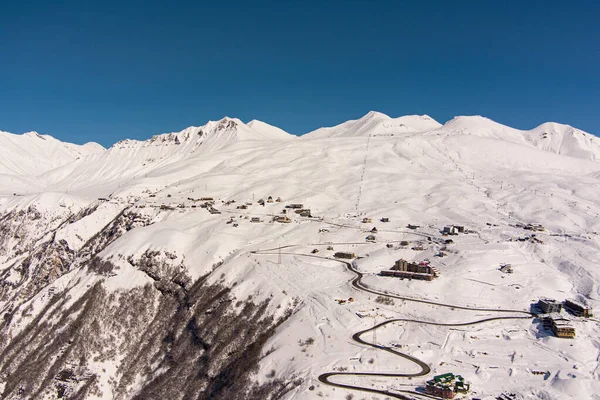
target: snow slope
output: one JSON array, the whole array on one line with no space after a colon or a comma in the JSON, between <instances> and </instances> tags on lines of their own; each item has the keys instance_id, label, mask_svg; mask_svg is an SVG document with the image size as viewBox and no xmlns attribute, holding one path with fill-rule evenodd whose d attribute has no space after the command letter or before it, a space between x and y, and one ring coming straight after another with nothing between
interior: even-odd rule
<instances>
[{"instance_id":1,"label":"snow slope","mask_svg":"<svg viewBox=\"0 0 600 400\"><path fill-rule=\"evenodd\" d=\"M600 159L600 138L570 126L551 122L545 123L529 131L516 129L503 125L481 116L459 116L445 123L442 130L453 134L470 135L495 138L516 143L528 144L543 150L563 155L595 161Z\"/></svg>"},{"instance_id":2,"label":"snow slope","mask_svg":"<svg viewBox=\"0 0 600 400\"><path fill-rule=\"evenodd\" d=\"M101 145L92 142L81 145L61 142L49 135L41 135L36 132L30 132L20 135L0 131L0 148L4 151L0 161L0 174L22 175L33 177L74 161L80 158L85 158L102 154L105 150Z\"/></svg>"},{"instance_id":3,"label":"snow slope","mask_svg":"<svg viewBox=\"0 0 600 400\"><path fill-rule=\"evenodd\" d=\"M199 323L230 301L195 310L199 298L186 279L195 284L220 284L233 296L231 314L237 301L269 302L264 312L275 317L290 316L267 337L251 376L254 382L271 387L281 378L290 384L282 399L373 397L369 393L323 385L316 377L331 371L418 373L415 363L351 340L352 334L383 322L390 322L362 339L417 357L432 369L429 375L410 379L338 375L334 381L391 392L420 389L433 374L458 372L474 384L468 397L494 399L503 392L516 393L527 399L595 399L600 379L598 319L571 318L578 334L573 341L557 339L534 318L496 320L470 325L459 324L500 316L498 308L527 312L538 298L576 299L598 309L600 305L600 203L598 199L600 164L592 157L594 140L562 141L546 148L528 134L480 117L458 117L443 126L423 117L392 118L373 112L361 119L319 130L299 139L260 121L246 123L230 118L143 141L122 141L95 158L62 166L39 177L41 194L13 195L6 186L0 199L1 264L0 269L0 308L7 321L0 329L0 350L11 356L0 359L0 390L22 398L14 373L34 365L81 370L80 377L96 376L97 390L87 398L130 398L148 388L164 387L153 381L169 371L177 371L169 397L186 398L183 389L200 376L196 368L215 349L226 349L225 362L236 356L240 343L228 342L213 346L211 333L220 327ZM429 260L442 274L431 282L390 278L377 275L400 258L415 261ZM406 298L388 301L349 284L356 276L332 257L335 250L357 253L356 267L368 288ZM73 319L78 324L55 331L76 333L76 339L37 344L38 330ZM253 329L243 312L234 319L243 323L220 336L233 339ZM173 352L181 332L193 339L193 351ZM541 134L570 135L564 126L548 125L531 130ZM447 224L465 225L469 233L444 237L440 231ZM50 374L37 398L56 398ZM300 202L314 215L309 219L283 207ZM165 347L167 363L145 354ZM89 339L83 354L64 350ZM83 379L65 380L68 387L82 391ZM197 354L190 369L182 368L185 354ZM522 227L530 223L544 225L545 231L535 233ZM498 269L501 263L511 263L515 272L506 275ZM170 310L160 306L174 298L184 301ZM217 364L205 375L228 376ZM285 209L291 223L273 222ZM27 399L27 389L38 381L32 378L21 384ZM364 240L374 226L377 230L375 243ZM111 309L128 317L124 323L110 313ZM214 198L213 213L201 198ZM132 355L127 342L145 351ZM283 202L257 204L270 196ZM166 314L179 317L157 325ZM143 364L139 371L129 367L134 360ZM105 350L97 342L106 335ZM354 299L341 305L338 299Z\"/></svg>"},{"instance_id":4,"label":"snow slope","mask_svg":"<svg viewBox=\"0 0 600 400\"><path fill-rule=\"evenodd\" d=\"M417 115L404 116L396 118L392 118L382 113L371 111L358 120L351 120L333 127L321 128L306 134L301 137L306 138L345 137L377 135L400 133L406 133L427 131L439 128L441 125L430 117L426 115L419 116Z\"/></svg>"}]
</instances>

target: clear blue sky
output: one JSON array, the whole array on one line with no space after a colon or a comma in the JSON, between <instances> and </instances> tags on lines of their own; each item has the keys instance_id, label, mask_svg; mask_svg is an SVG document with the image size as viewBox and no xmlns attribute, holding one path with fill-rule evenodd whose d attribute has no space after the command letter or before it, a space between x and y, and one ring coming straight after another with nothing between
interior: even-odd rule
<instances>
[{"instance_id":1,"label":"clear blue sky","mask_svg":"<svg viewBox=\"0 0 600 400\"><path fill-rule=\"evenodd\" d=\"M179 130L227 115L247 121L256 118L298 134L358 117L373 109L394 116L425 113L442 122L456 115L479 114L518 128L528 129L548 120L570 124L594 134L600 134L600 1L585 1L335 1L218 1L208 2L142 1L59 1L34 0L3 2L0 12L0 129L17 133L34 130L77 143L96 141L106 146L125 138L144 139L154 134Z\"/></svg>"}]
</instances>

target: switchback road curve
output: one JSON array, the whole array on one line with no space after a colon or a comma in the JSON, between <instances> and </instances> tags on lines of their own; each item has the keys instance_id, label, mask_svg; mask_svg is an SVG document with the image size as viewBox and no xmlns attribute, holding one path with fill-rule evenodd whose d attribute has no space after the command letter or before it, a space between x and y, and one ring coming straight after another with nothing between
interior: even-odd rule
<instances>
[{"instance_id":1,"label":"switchback road curve","mask_svg":"<svg viewBox=\"0 0 600 400\"><path fill-rule=\"evenodd\" d=\"M529 319L537 315L521 310L480 308L455 305L394 295L368 288L361 282L364 275L353 267L352 263L334 258L305 254L285 252L279 252L282 249L294 246L284 246L272 249L251 251L252 254L281 254L301 256L336 261L345 265L349 271L357 276L350 283L355 289L385 297L462 310L523 314L518 316L508 316L490 317L473 321L458 323L446 323L407 319L391 319L364 330L354 333L352 339L357 343L390 353L415 363L421 370L413 373L389 373L367 372L330 372L319 375L318 380L322 383L330 386L372 393L376 393L398 399L408 400L413 399L415 395L422 397L432 397L419 392L398 390L394 392L347 384L334 382L330 379L336 376L385 377L404 378L426 376L432 371L429 365L421 360L408 354L400 352L392 348L365 341L362 336L388 324L395 323L410 323L452 327L469 326L499 320Z\"/></svg>"}]
</instances>

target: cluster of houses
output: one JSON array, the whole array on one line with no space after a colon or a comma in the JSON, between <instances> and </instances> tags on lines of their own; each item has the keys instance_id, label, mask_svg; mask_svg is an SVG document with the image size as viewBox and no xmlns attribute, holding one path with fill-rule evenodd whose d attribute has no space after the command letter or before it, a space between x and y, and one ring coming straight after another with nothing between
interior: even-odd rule
<instances>
[{"instance_id":1,"label":"cluster of houses","mask_svg":"<svg viewBox=\"0 0 600 400\"><path fill-rule=\"evenodd\" d=\"M380 271L380 276L387 276L411 279L425 280L430 281L439 276L440 272L427 261L422 261L418 263L414 263L401 259L396 261L393 267L389 270Z\"/></svg>"},{"instance_id":2,"label":"cluster of houses","mask_svg":"<svg viewBox=\"0 0 600 400\"><path fill-rule=\"evenodd\" d=\"M372 223L372 219L367 217L364 217L361 222L364 223ZM383 217L379 220L384 223L390 222L389 218L387 217Z\"/></svg>"},{"instance_id":3,"label":"cluster of houses","mask_svg":"<svg viewBox=\"0 0 600 400\"><path fill-rule=\"evenodd\" d=\"M532 231L541 232L545 231L545 228L540 224L527 224L517 223L515 226L515 227L525 229L523 230L528 230Z\"/></svg>"},{"instance_id":4,"label":"cluster of houses","mask_svg":"<svg viewBox=\"0 0 600 400\"><path fill-rule=\"evenodd\" d=\"M266 201L263 199L262 198L258 200L258 204L263 206L267 203L282 202L282 201L281 197L278 197L275 201L272 196L269 196Z\"/></svg>"},{"instance_id":5,"label":"cluster of houses","mask_svg":"<svg viewBox=\"0 0 600 400\"><path fill-rule=\"evenodd\" d=\"M433 379L427 381L426 384L425 391L427 395L438 397L445 399L451 399L455 397L455 395L460 393L464 394L470 391L470 384L466 382L461 375L455 375L450 373L434 376Z\"/></svg>"},{"instance_id":6,"label":"cluster of houses","mask_svg":"<svg viewBox=\"0 0 600 400\"><path fill-rule=\"evenodd\" d=\"M562 315L561 312L563 305L566 311L575 316L589 318L593 316L592 308L586 306L578 302L571 300L566 300L562 303L553 299L545 298L541 298L536 305L539 310L544 314L540 316L543 328L551 330L556 337L563 338L575 338L575 330L570 320Z\"/></svg>"}]
</instances>

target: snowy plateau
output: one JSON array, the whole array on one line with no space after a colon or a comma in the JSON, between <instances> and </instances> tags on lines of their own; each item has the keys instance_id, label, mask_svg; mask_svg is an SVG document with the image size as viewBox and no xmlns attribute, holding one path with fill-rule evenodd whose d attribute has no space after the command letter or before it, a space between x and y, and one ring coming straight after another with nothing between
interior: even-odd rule
<instances>
[{"instance_id":1,"label":"snowy plateau","mask_svg":"<svg viewBox=\"0 0 600 400\"><path fill-rule=\"evenodd\" d=\"M600 138L566 125L548 122L528 131L514 129L480 116L460 116L442 124L425 115L394 118L372 111L363 117L297 137L264 122L228 118L142 141L124 140L107 149L97 144L73 145L33 132L20 135L0 133L0 399L418 399L433 398L426 382L446 372L462 376L471 387L454 398L475 399L600 399L600 323L591 310L600 310ZM575 301L590 310L588 317L563 309L553 318L576 332L573 338L558 337L537 305L540 298ZM400 259L436 273L387 274Z\"/></svg>"}]
</instances>

